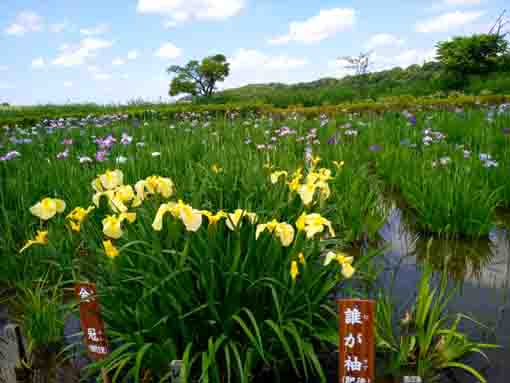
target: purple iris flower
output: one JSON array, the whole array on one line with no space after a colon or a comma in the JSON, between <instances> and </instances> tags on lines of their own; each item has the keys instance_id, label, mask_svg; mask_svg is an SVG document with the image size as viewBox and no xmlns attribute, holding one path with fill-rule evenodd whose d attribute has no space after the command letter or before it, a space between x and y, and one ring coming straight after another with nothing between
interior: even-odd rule
<instances>
[{"instance_id":1,"label":"purple iris flower","mask_svg":"<svg viewBox=\"0 0 510 383\"><path fill-rule=\"evenodd\" d=\"M369 146L369 150L373 152L377 152L382 150L382 146L376 144Z\"/></svg>"}]
</instances>

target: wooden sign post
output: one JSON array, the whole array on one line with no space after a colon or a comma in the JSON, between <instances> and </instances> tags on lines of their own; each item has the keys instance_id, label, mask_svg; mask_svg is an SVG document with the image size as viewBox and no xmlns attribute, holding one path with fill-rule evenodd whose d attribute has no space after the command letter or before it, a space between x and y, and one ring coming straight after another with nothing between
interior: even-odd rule
<instances>
[{"instance_id":1,"label":"wooden sign post","mask_svg":"<svg viewBox=\"0 0 510 383\"><path fill-rule=\"evenodd\" d=\"M347 299L337 300L339 312L339 383L375 383L375 341L374 330L375 308L375 301L369 300Z\"/></svg>"},{"instance_id":2,"label":"wooden sign post","mask_svg":"<svg viewBox=\"0 0 510 383\"><path fill-rule=\"evenodd\" d=\"M92 283L77 283L75 286L75 294L80 303L80 321L86 347L91 358L98 360L104 358L109 352L108 345L98 299L96 285ZM103 382L110 382L104 369L102 373Z\"/></svg>"}]
</instances>

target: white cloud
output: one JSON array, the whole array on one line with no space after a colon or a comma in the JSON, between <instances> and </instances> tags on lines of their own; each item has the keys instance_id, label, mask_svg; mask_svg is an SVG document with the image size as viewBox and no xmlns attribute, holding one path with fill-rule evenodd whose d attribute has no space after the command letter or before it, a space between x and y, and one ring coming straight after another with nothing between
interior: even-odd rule
<instances>
[{"instance_id":1,"label":"white cloud","mask_svg":"<svg viewBox=\"0 0 510 383\"><path fill-rule=\"evenodd\" d=\"M4 83L0 82L0 89L4 90L8 89L12 89L13 88L10 84L6 83Z\"/></svg>"},{"instance_id":2,"label":"white cloud","mask_svg":"<svg viewBox=\"0 0 510 383\"><path fill-rule=\"evenodd\" d=\"M421 65L427 62L434 61L436 54L436 48L431 49L407 49L394 56L383 56L373 52L370 56L368 69L370 72L386 70L397 67L406 68L412 65L417 64ZM347 67L350 65L346 60L337 59L328 62L329 73L326 75L331 75L337 78L342 78L348 75L355 75L354 70Z\"/></svg>"},{"instance_id":3,"label":"white cloud","mask_svg":"<svg viewBox=\"0 0 510 383\"><path fill-rule=\"evenodd\" d=\"M123 79L128 79L129 77L129 75L127 74L122 74L120 77Z\"/></svg>"},{"instance_id":4,"label":"white cloud","mask_svg":"<svg viewBox=\"0 0 510 383\"><path fill-rule=\"evenodd\" d=\"M479 5L481 2L481 0L443 0L443 3L448 6L458 6L475 5Z\"/></svg>"},{"instance_id":5,"label":"white cloud","mask_svg":"<svg viewBox=\"0 0 510 383\"><path fill-rule=\"evenodd\" d=\"M8 67L3 65L0 65L0 72L3 71L7 71L8 69Z\"/></svg>"},{"instance_id":6,"label":"white cloud","mask_svg":"<svg viewBox=\"0 0 510 383\"><path fill-rule=\"evenodd\" d=\"M372 36L366 44L366 48L370 50L380 47L384 47L391 46L391 47L400 46L404 43L404 40L397 37L391 34L385 33L379 33L381 34L376 34Z\"/></svg>"},{"instance_id":7,"label":"white cloud","mask_svg":"<svg viewBox=\"0 0 510 383\"><path fill-rule=\"evenodd\" d=\"M94 65L89 65L87 68L88 71L92 73L96 73L100 71L99 67L98 67Z\"/></svg>"},{"instance_id":8,"label":"white cloud","mask_svg":"<svg viewBox=\"0 0 510 383\"><path fill-rule=\"evenodd\" d=\"M56 65L67 67L82 65L88 57L94 56L96 51L111 47L113 42L108 40L93 38L84 38L77 45L73 46L67 45L61 49L61 53L51 62Z\"/></svg>"},{"instance_id":9,"label":"white cloud","mask_svg":"<svg viewBox=\"0 0 510 383\"><path fill-rule=\"evenodd\" d=\"M193 19L202 20L223 20L236 15L245 7L246 0L138 0L137 12L142 13L147 13L160 14L169 17L175 24Z\"/></svg>"},{"instance_id":10,"label":"white cloud","mask_svg":"<svg viewBox=\"0 0 510 383\"><path fill-rule=\"evenodd\" d=\"M43 57L39 57L37 58L32 60L31 65L32 68L35 69L39 69L44 68L45 64L44 58Z\"/></svg>"},{"instance_id":11,"label":"white cloud","mask_svg":"<svg viewBox=\"0 0 510 383\"><path fill-rule=\"evenodd\" d=\"M89 28L84 28L80 29L80 33L83 35L88 36L93 36L103 34L109 31L110 29L109 25L105 24L99 24L99 25Z\"/></svg>"},{"instance_id":12,"label":"white cloud","mask_svg":"<svg viewBox=\"0 0 510 383\"><path fill-rule=\"evenodd\" d=\"M281 70L293 69L307 65L307 59L291 57L286 55L272 56L263 53L253 49L247 49L241 48L236 52L234 56L228 59L232 71L239 69L258 69Z\"/></svg>"},{"instance_id":13,"label":"white cloud","mask_svg":"<svg viewBox=\"0 0 510 383\"><path fill-rule=\"evenodd\" d=\"M165 58L173 59L179 57L181 54L181 49L177 47L173 44L169 42L164 44L158 49L158 50L155 55L158 57Z\"/></svg>"},{"instance_id":14,"label":"white cloud","mask_svg":"<svg viewBox=\"0 0 510 383\"><path fill-rule=\"evenodd\" d=\"M297 77L293 76L292 72L304 67L308 64L308 60L300 57L294 57L286 55L278 55L274 56L252 49L247 49L241 48L231 57L227 59L230 64L231 75L227 80L227 86L231 87L244 85L248 83L252 83L283 82L285 83L297 81Z\"/></svg>"},{"instance_id":15,"label":"white cloud","mask_svg":"<svg viewBox=\"0 0 510 383\"><path fill-rule=\"evenodd\" d=\"M103 73L96 73L94 76L95 79L100 81L107 80L111 79L111 74Z\"/></svg>"},{"instance_id":16,"label":"white cloud","mask_svg":"<svg viewBox=\"0 0 510 383\"><path fill-rule=\"evenodd\" d=\"M9 35L21 36L29 32L37 32L43 30L43 21L41 17L36 13L32 11L23 11L18 14L13 22L5 29L5 33Z\"/></svg>"},{"instance_id":17,"label":"white cloud","mask_svg":"<svg viewBox=\"0 0 510 383\"><path fill-rule=\"evenodd\" d=\"M63 23L59 23L51 24L49 27L50 32L55 33L60 33L64 31L67 27L68 26L67 22L61 22Z\"/></svg>"},{"instance_id":18,"label":"white cloud","mask_svg":"<svg viewBox=\"0 0 510 383\"><path fill-rule=\"evenodd\" d=\"M127 57L128 60L136 60L138 57L138 51L136 50L132 50L128 52Z\"/></svg>"},{"instance_id":19,"label":"white cloud","mask_svg":"<svg viewBox=\"0 0 510 383\"><path fill-rule=\"evenodd\" d=\"M116 66L120 66L125 64L125 61L121 58L116 58L112 61L112 65Z\"/></svg>"},{"instance_id":20,"label":"white cloud","mask_svg":"<svg viewBox=\"0 0 510 383\"><path fill-rule=\"evenodd\" d=\"M438 32L447 32L452 29L471 23L486 13L482 11L471 11L467 12L459 11L454 11L456 12L445 13L441 15L431 18L422 22L417 23L415 27L417 32L425 33Z\"/></svg>"},{"instance_id":21,"label":"white cloud","mask_svg":"<svg viewBox=\"0 0 510 383\"><path fill-rule=\"evenodd\" d=\"M269 39L269 44L284 44L293 41L305 43L313 43L318 42L335 35L339 32L346 30L353 26L355 22L355 11L351 8L335 8L333 9L321 10L318 15L312 17L304 21L295 21L290 23L288 34Z\"/></svg>"},{"instance_id":22,"label":"white cloud","mask_svg":"<svg viewBox=\"0 0 510 383\"><path fill-rule=\"evenodd\" d=\"M72 87L73 85L73 83L69 81L67 81L63 83L64 87Z\"/></svg>"}]
</instances>

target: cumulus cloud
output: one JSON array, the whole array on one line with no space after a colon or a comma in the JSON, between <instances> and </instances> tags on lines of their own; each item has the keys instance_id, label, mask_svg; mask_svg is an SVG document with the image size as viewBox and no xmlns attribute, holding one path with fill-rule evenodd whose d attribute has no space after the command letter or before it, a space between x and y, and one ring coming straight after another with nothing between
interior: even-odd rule
<instances>
[{"instance_id":1,"label":"cumulus cloud","mask_svg":"<svg viewBox=\"0 0 510 383\"><path fill-rule=\"evenodd\" d=\"M391 34L385 33L379 33L381 34L376 34L372 36L366 44L366 48L370 50L381 47L390 47L401 46L404 42L404 40L397 37Z\"/></svg>"},{"instance_id":2,"label":"cumulus cloud","mask_svg":"<svg viewBox=\"0 0 510 383\"><path fill-rule=\"evenodd\" d=\"M290 23L289 30L287 34L273 38L269 40L269 44L284 44L292 41L306 43L316 43L335 35L339 32L349 29L355 24L355 10L351 8L335 8L321 10L318 15L312 17L304 21L295 21Z\"/></svg>"},{"instance_id":3,"label":"cumulus cloud","mask_svg":"<svg viewBox=\"0 0 510 383\"><path fill-rule=\"evenodd\" d=\"M97 73L93 75L96 80L102 81L111 79L111 74L105 73Z\"/></svg>"},{"instance_id":4,"label":"cumulus cloud","mask_svg":"<svg viewBox=\"0 0 510 383\"><path fill-rule=\"evenodd\" d=\"M51 62L56 65L67 67L82 65L88 57L94 56L98 50L108 48L112 46L113 42L108 40L93 38L84 38L76 45L71 45L61 46L61 53Z\"/></svg>"},{"instance_id":5,"label":"cumulus cloud","mask_svg":"<svg viewBox=\"0 0 510 383\"><path fill-rule=\"evenodd\" d=\"M14 88L8 83L0 82L0 89L5 90Z\"/></svg>"},{"instance_id":6,"label":"cumulus cloud","mask_svg":"<svg viewBox=\"0 0 510 383\"><path fill-rule=\"evenodd\" d=\"M173 44L169 42L168 42L164 44L158 49L158 50L155 55L156 56L161 58L172 59L179 57L181 54L181 49L177 47Z\"/></svg>"},{"instance_id":7,"label":"cumulus cloud","mask_svg":"<svg viewBox=\"0 0 510 383\"><path fill-rule=\"evenodd\" d=\"M116 66L120 66L125 64L125 60L124 60L121 58L116 58L112 61L112 65Z\"/></svg>"},{"instance_id":8,"label":"cumulus cloud","mask_svg":"<svg viewBox=\"0 0 510 383\"><path fill-rule=\"evenodd\" d=\"M64 87L72 87L73 85L73 83L69 81L67 81L63 83Z\"/></svg>"},{"instance_id":9,"label":"cumulus cloud","mask_svg":"<svg viewBox=\"0 0 510 383\"><path fill-rule=\"evenodd\" d=\"M257 50L241 48L232 55L228 60L230 64L231 74L227 81L227 86L240 86L248 83L275 82L281 82L285 83L297 81L298 77L293 76L292 72L300 69L308 65L309 61L301 57L294 57L283 54L279 55L270 55Z\"/></svg>"},{"instance_id":10,"label":"cumulus cloud","mask_svg":"<svg viewBox=\"0 0 510 383\"><path fill-rule=\"evenodd\" d=\"M36 13L32 11L21 11L16 17L12 23L5 29L5 33L9 35L21 36L27 33L32 32L37 32L43 30L43 18Z\"/></svg>"},{"instance_id":11,"label":"cumulus cloud","mask_svg":"<svg viewBox=\"0 0 510 383\"><path fill-rule=\"evenodd\" d=\"M45 62L43 57L39 57L34 59L33 59L31 63L31 67L34 69L40 69L45 67Z\"/></svg>"},{"instance_id":12,"label":"cumulus cloud","mask_svg":"<svg viewBox=\"0 0 510 383\"><path fill-rule=\"evenodd\" d=\"M90 28L84 28L80 29L80 33L83 35L88 36L93 36L102 34L107 33L110 29L109 25L105 24L100 24Z\"/></svg>"},{"instance_id":13,"label":"cumulus cloud","mask_svg":"<svg viewBox=\"0 0 510 383\"><path fill-rule=\"evenodd\" d=\"M9 70L8 69L8 67L3 65L0 65L0 72L5 71Z\"/></svg>"},{"instance_id":14,"label":"cumulus cloud","mask_svg":"<svg viewBox=\"0 0 510 383\"><path fill-rule=\"evenodd\" d=\"M138 51L136 50L132 50L128 52L127 57L128 60L136 60L138 57Z\"/></svg>"},{"instance_id":15,"label":"cumulus cloud","mask_svg":"<svg viewBox=\"0 0 510 383\"><path fill-rule=\"evenodd\" d=\"M61 22L63 23L58 23L50 24L49 27L50 32L55 33L60 33L64 31L68 26L67 22Z\"/></svg>"},{"instance_id":16,"label":"cumulus cloud","mask_svg":"<svg viewBox=\"0 0 510 383\"><path fill-rule=\"evenodd\" d=\"M451 30L473 22L485 14L483 11L456 11L443 14L426 20L422 22L418 22L415 27L416 31L422 33L443 32L447 32Z\"/></svg>"},{"instance_id":17,"label":"cumulus cloud","mask_svg":"<svg viewBox=\"0 0 510 383\"><path fill-rule=\"evenodd\" d=\"M158 14L171 18L165 25L172 25L194 19L199 20L224 20L238 14L245 6L245 0L139 0L137 7L138 13L151 14Z\"/></svg>"},{"instance_id":18,"label":"cumulus cloud","mask_svg":"<svg viewBox=\"0 0 510 383\"><path fill-rule=\"evenodd\" d=\"M386 70L397 67L406 68L412 65L417 64L421 65L427 62L434 61L436 56L436 48L431 49L409 49L402 51L398 54L393 56L385 56L377 54L377 52L370 53L369 66L368 70L372 72ZM329 74L326 74L338 78L342 78L348 75L355 75L354 70L348 67L350 65L346 60L340 59L328 61Z\"/></svg>"}]
</instances>

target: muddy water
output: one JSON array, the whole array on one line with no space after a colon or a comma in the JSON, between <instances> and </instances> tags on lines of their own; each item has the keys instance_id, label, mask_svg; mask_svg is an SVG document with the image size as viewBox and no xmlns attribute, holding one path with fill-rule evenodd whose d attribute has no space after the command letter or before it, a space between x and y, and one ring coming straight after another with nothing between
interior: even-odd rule
<instances>
[{"instance_id":1,"label":"muddy water","mask_svg":"<svg viewBox=\"0 0 510 383\"><path fill-rule=\"evenodd\" d=\"M486 329L467 324L464 328L473 338L487 342L502 345L501 349L488 351L490 364L480 358L473 358L470 362L484 373L490 383L510 383L510 225L492 230L488 238L476 240L444 240L434 239L430 246L429 256L427 258L427 248L430 238L421 235L413 230L413 224L395 204L390 210L388 221L380 231L386 250L384 257L384 271L381 277L381 282L394 298L398 305L402 308L414 298L418 281L420 277L419 265L426 261L439 271L446 269L451 282L460 282L460 289L452 300L449 308L450 312L462 312L485 324ZM477 381L459 372L448 381L471 382Z\"/></svg>"}]
</instances>

